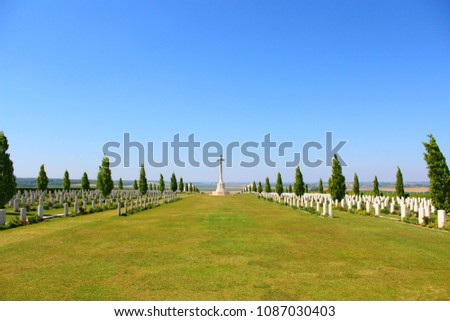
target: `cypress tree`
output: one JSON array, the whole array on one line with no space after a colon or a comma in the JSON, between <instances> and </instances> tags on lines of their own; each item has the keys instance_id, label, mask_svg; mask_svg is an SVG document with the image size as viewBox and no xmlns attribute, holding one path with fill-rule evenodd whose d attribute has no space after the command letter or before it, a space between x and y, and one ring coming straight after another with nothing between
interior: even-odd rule
<instances>
[{"instance_id":1,"label":"cypress tree","mask_svg":"<svg viewBox=\"0 0 450 321\"><path fill-rule=\"evenodd\" d=\"M266 177L265 182L264 192L269 193L271 192L271 187L270 182L268 177Z\"/></svg>"},{"instance_id":2,"label":"cypress tree","mask_svg":"<svg viewBox=\"0 0 450 321\"><path fill-rule=\"evenodd\" d=\"M404 189L403 178L402 173L399 167L397 167L398 169L396 175L396 183L395 187L397 196L400 197L404 197L405 195Z\"/></svg>"},{"instance_id":3,"label":"cypress tree","mask_svg":"<svg viewBox=\"0 0 450 321\"><path fill-rule=\"evenodd\" d=\"M1 130L0 132L0 209L4 208L7 202L15 195L16 191L16 178L14 175L14 169L12 160L10 159L10 155L7 151L9 147L7 138Z\"/></svg>"},{"instance_id":4,"label":"cypress tree","mask_svg":"<svg viewBox=\"0 0 450 321\"><path fill-rule=\"evenodd\" d=\"M277 177L275 188L276 193L279 195L281 195L283 192L283 185L281 176L280 172L278 172Z\"/></svg>"},{"instance_id":5,"label":"cypress tree","mask_svg":"<svg viewBox=\"0 0 450 321\"><path fill-rule=\"evenodd\" d=\"M174 172L173 171L171 178L170 189L174 192L176 192L178 188L178 186L176 176Z\"/></svg>"},{"instance_id":6,"label":"cypress tree","mask_svg":"<svg viewBox=\"0 0 450 321\"><path fill-rule=\"evenodd\" d=\"M294 189L293 193L294 192L296 196L302 196L305 192L305 188L302 174L298 165L296 168L295 176Z\"/></svg>"},{"instance_id":7,"label":"cypress tree","mask_svg":"<svg viewBox=\"0 0 450 321\"><path fill-rule=\"evenodd\" d=\"M257 182L253 181L252 186L252 192L257 192L257 188L256 183Z\"/></svg>"},{"instance_id":8,"label":"cypress tree","mask_svg":"<svg viewBox=\"0 0 450 321\"><path fill-rule=\"evenodd\" d=\"M81 180L81 189L84 190L89 190L90 188L90 182L88 178L88 176L86 172L84 172Z\"/></svg>"},{"instance_id":9,"label":"cypress tree","mask_svg":"<svg viewBox=\"0 0 450 321\"><path fill-rule=\"evenodd\" d=\"M309 188L308 184L305 184L305 193L308 193L309 189Z\"/></svg>"},{"instance_id":10,"label":"cypress tree","mask_svg":"<svg viewBox=\"0 0 450 321\"><path fill-rule=\"evenodd\" d=\"M111 172L109 158L105 156L102 160L102 164L103 165L99 166L99 171L97 177L97 188L105 198L110 195L110 194L114 187L114 183L112 179L112 175Z\"/></svg>"},{"instance_id":11,"label":"cypress tree","mask_svg":"<svg viewBox=\"0 0 450 321\"><path fill-rule=\"evenodd\" d=\"M69 190L70 188L70 180L68 171L66 170L64 174L63 183L63 190Z\"/></svg>"},{"instance_id":12,"label":"cypress tree","mask_svg":"<svg viewBox=\"0 0 450 321\"><path fill-rule=\"evenodd\" d=\"M262 193L263 190L261 182L259 180L258 185L257 192L260 193Z\"/></svg>"},{"instance_id":13,"label":"cypress tree","mask_svg":"<svg viewBox=\"0 0 450 321\"><path fill-rule=\"evenodd\" d=\"M123 190L123 183L122 178L119 179L118 188L119 190Z\"/></svg>"},{"instance_id":14,"label":"cypress tree","mask_svg":"<svg viewBox=\"0 0 450 321\"><path fill-rule=\"evenodd\" d=\"M147 193L148 189L148 182L146 176L146 172L144 166L142 163L140 171L139 188L141 195L145 195Z\"/></svg>"},{"instance_id":15,"label":"cypress tree","mask_svg":"<svg viewBox=\"0 0 450 321\"><path fill-rule=\"evenodd\" d=\"M179 191L182 193L184 190L184 184L183 179L184 178L180 177L179 184Z\"/></svg>"},{"instance_id":16,"label":"cypress tree","mask_svg":"<svg viewBox=\"0 0 450 321\"><path fill-rule=\"evenodd\" d=\"M373 190L374 196L378 196L380 195L379 186L378 180L376 175L373 182Z\"/></svg>"},{"instance_id":17,"label":"cypress tree","mask_svg":"<svg viewBox=\"0 0 450 321\"><path fill-rule=\"evenodd\" d=\"M40 168L39 174L36 180L36 186L37 190L42 191L47 190L49 181L44 167L44 164L42 164Z\"/></svg>"},{"instance_id":18,"label":"cypress tree","mask_svg":"<svg viewBox=\"0 0 450 321\"><path fill-rule=\"evenodd\" d=\"M329 181L328 192L330 193L333 200L341 200L345 197L346 189L345 178L342 173L342 168L337 158L336 153L333 158L332 169L332 173L331 177Z\"/></svg>"},{"instance_id":19,"label":"cypress tree","mask_svg":"<svg viewBox=\"0 0 450 321\"><path fill-rule=\"evenodd\" d=\"M324 193L323 186L323 182L321 178L320 178L318 186L318 193L324 194L322 193Z\"/></svg>"},{"instance_id":20,"label":"cypress tree","mask_svg":"<svg viewBox=\"0 0 450 321\"><path fill-rule=\"evenodd\" d=\"M426 150L424 154L424 158L427 164L428 172L428 176L430 180L430 195L434 206L438 209L450 211L450 172L446 160L439 147L434 137L430 133L428 143L422 142Z\"/></svg>"},{"instance_id":21,"label":"cypress tree","mask_svg":"<svg viewBox=\"0 0 450 321\"><path fill-rule=\"evenodd\" d=\"M149 183L149 190L152 191L153 191L153 184L151 183Z\"/></svg>"},{"instance_id":22,"label":"cypress tree","mask_svg":"<svg viewBox=\"0 0 450 321\"><path fill-rule=\"evenodd\" d=\"M165 184L164 179L162 174L160 174L159 186L159 190L161 191L162 194L165 190Z\"/></svg>"},{"instance_id":23,"label":"cypress tree","mask_svg":"<svg viewBox=\"0 0 450 321\"><path fill-rule=\"evenodd\" d=\"M135 179L133 184L133 188L134 190L138 190L139 186L138 188L138 183L136 179Z\"/></svg>"},{"instance_id":24,"label":"cypress tree","mask_svg":"<svg viewBox=\"0 0 450 321\"><path fill-rule=\"evenodd\" d=\"M189 187L188 188L189 192L193 192L193 187L192 183L189 183Z\"/></svg>"},{"instance_id":25,"label":"cypress tree","mask_svg":"<svg viewBox=\"0 0 450 321\"><path fill-rule=\"evenodd\" d=\"M360 191L359 183L359 179L356 173L354 175L353 189L353 193L356 195L359 195Z\"/></svg>"}]
</instances>

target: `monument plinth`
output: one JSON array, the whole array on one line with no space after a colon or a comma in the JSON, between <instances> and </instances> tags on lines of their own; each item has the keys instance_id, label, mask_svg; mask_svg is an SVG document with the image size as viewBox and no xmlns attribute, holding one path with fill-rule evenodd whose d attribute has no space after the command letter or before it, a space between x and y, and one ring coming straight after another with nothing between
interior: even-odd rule
<instances>
[{"instance_id":1,"label":"monument plinth","mask_svg":"<svg viewBox=\"0 0 450 321\"><path fill-rule=\"evenodd\" d=\"M215 196L220 196L229 195L229 192L225 190L225 185L223 181L223 174L222 163L224 160L222 156L222 154L219 159L218 158L220 171L219 177L219 181L217 185L216 191L215 191L211 194Z\"/></svg>"}]
</instances>

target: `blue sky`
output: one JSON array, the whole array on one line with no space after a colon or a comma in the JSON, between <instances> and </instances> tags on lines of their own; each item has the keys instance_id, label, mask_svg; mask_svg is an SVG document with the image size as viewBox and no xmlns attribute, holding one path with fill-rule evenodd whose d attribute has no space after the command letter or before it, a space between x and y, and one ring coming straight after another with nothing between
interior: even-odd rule
<instances>
[{"instance_id":1,"label":"blue sky","mask_svg":"<svg viewBox=\"0 0 450 321\"><path fill-rule=\"evenodd\" d=\"M225 181L263 180L267 175L274 181L277 171L281 172L285 181L293 180L294 170L283 165L293 150L301 152L303 145L311 140L325 144L325 132L332 131L334 141L348 140L340 152L348 166L343 169L348 181L352 181L355 171L362 181L372 181L375 174L382 181L395 181L396 165L401 167L406 181L427 181L422 143L432 132L445 155L450 158L450 5L448 1L301 1L91 1L33 1L7 0L0 3L0 128L8 137L17 177L35 177L43 162L50 177L61 177L67 168L73 178L79 178L85 170L91 178L95 177L103 155L102 148L107 141L123 142L123 133L130 133L131 139L142 143L155 142L156 160L161 153L161 141L171 141L178 132L183 141L193 132L199 142L216 141L224 146L233 141L261 141L268 132L275 142L292 141L295 148L284 157L278 158L276 169L262 165L249 169L240 167L238 162L225 169ZM178 168L171 161L167 167L155 169L146 164L148 179L156 179L161 172L166 178L174 171L189 181L213 181L217 179L217 168ZM135 179L139 172L137 154L132 152L132 166L113 168L113 178ZM319 178L328 179L331 169L324 165L313 169L300 165L307 182L317 182ZM323 151L314 155L324 158Z\"/></svg>"}]
</instances>

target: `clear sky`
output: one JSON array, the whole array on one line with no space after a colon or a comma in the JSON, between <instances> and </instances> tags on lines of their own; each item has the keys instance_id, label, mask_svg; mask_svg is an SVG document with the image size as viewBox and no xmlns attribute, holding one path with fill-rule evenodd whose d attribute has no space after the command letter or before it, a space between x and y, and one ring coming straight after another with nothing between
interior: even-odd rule
<instances>
[{"instance_id":1,"label":"clear sky","mask_svg":"<svg viewBox=\"0 0 450 321\"><path fill-rule=\"evenodd\" d=\"M265 1L261 0L121 1L80 0L74 1L35 1L5 0L0 2L0 129L8 136L16 177L37 177L40 164L45 164L48 176L58 178L68 169L72 178L80 178L84 170L94 179L103 155L102 146L109 141L123 142L123 133L129 133L132 141L155 143L156 160L160 159L162 141L170 142L178 132L182 141L192 133L201 144L214 140L225 146L231 142L262 141L268 132L276 143L291 141L295 147L277 159L277 168L262 165L249 169L240 167L238 161L224 171L225 181L263 180L267 176L274 180L278 170L286 181L293 180L294 170L284 165L294 150L299 152L309 140L325 144L325 133L331 130L335 142L348 141L339 153L347 164L343 172L349 182L357 172L361 181L372 181L375 174L382 181L395 181L396 165L401 167L406 181L427 181L422 142L432 133L446 156L450 158L450 2L443 0L411 1L390 0L342 1L327 0ZM169 148L169 167L154 168L146 164L148 179L157 179L160 172L167 178L174 171L189 181L216 181L218 168L181 168L174 166ZM135 179L139 174L137 152L132 148L130 169L120 166L113 168L113 178ZM300 164L306 182L317 182L319 178L328 179L331 169L324 165L310 169ZM314 153L314 157L324 158L324 150Z\"/></svg>"}]
</instances>

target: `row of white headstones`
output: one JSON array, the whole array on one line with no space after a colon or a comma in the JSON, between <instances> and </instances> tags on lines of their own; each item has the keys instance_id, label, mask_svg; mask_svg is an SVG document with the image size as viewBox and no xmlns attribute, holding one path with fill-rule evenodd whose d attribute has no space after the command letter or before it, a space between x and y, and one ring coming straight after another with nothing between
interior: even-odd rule
<instances>
[{"instance_id":1,"label":"row of white headstones","mask_svg":"<svg viewBox=\"0 0 450 321\"><path fill-rule=\"evenodd\" d=\"M89 203L92 208L100 207L98 208L108 207L112 204L117 204L118 216L128 212L129 208L145 208L149 205L158 206L161 198L163 204L175 200L179 198L178 194L169 190L163 192L159 191L147 191L146 195L142 195L137 191L113 190L107 198L103 199L101 193L97 190L82 191L78 190L60 191L47 191L49 192L31 191L26 190L22 192L20 191L9 201L9 205L16 212L21 212L19 217L23 222L27 222L27 211L26 206L30 207L37 203L37 214L39 218L44 219L44 203L47 201L53 205L58 204L62 205L63 209L63 213L54 216L69 216L69 203L73 203L73 213L78 213L80 205L86 210ZM6 209L0 209L0 226L6 225ZM124 203L124 208L121 207L121 203Z\"/></svg>"},{"instance_id":2,"label":"row of white headstones","mask_svg":"<svg viewBox=\"0 0 450 321\"><path fill-rule=\"evenodd\" d=\"M297 196L293 193L284 193L280 195L274 192L268 193L263 192L258 195L263 198L272 200L276 202L283 203L290 206L315 208L317 212L324 216L332 217L333 207L340 207L348 209L356 207L357 210L362 210L363 204L367 213L371 212L373 206L375 216L380 216L380 211L389 208L389 213L394 213L396 204L400 206L400 214L402 221L407 215L407 209L418 214L418 223L421 224L424 222L426 217L430 218L430 213L434 214L436 210L430 199L422 198L405 198L385 196L364 196L347 195L340 202L331 198L330 194L306 193L301 196ZM438 228L443 228L446 222L446 214L445 210L437 210Z\"/></svg>"}]
</instances>

